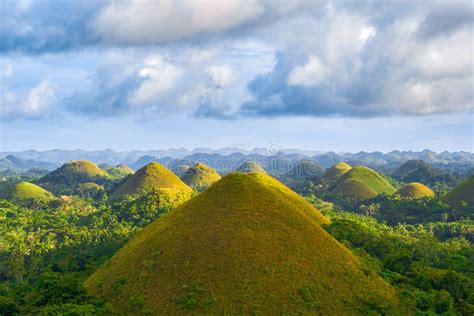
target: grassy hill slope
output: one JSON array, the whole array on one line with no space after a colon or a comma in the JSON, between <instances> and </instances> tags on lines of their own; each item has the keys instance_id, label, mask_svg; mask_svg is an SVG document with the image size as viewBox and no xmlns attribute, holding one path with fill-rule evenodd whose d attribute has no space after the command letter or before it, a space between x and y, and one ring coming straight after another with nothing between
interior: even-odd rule
<instances>
[{"instance_id":1,"label":"grassy hill slope","mask_svg":"<svg viewBox=\"0 0 474 316\"><path fill-rule=\"evenodd\" d=\"M301 197L273 178L263 173L234 173L225 177L183 205L152 223L141 231L85 282L90 293L105 298L118 310L125 314L180 315L187 313L195 315L256 314L270 315L291 314L328 314L332 315L365 314L370 308L382 309L388 305L398 304L394 289L370 269L363 266L351 252L321 228L320 223L328 223L328 219Z\"/></svg>"},{"instance_id":2,"label":"grassy hill slope","mask_svg":"<svg viewBox=\"0 0 474 316\"><path fill-rule=\"evenodd\" d=\"M446 195L443 199L446 203L452 206L459 206L462 201L466 202L469 206L474 206L474 175L473 175L463 181Z\"/></svg>"},{"instance_id":3,"label":"grassy hill slope","mask_svg":"<svg viewBox=\"0 0 474 316\"><path fill-rule=\"evenodd\" d=\"M380 194L386 194L390 195L395 193L396 189L380 174L370 168L363 166L356 166L343 174L339 179L331 190L332 194L341 199L347 200L348 202L355 203L363 201L374 197Z\"/></svg>"},{"instance_id":4,"label":"grassy hill slope","mask_svg":"<svg viewBox=\"0 0 474 316\"><path fill-rule=\"evenodd\" d=\"M189 192L193 191L173 173L162 165L156 162L153 162L140 169L131 176L111 194L110 199L117 199L125 195L136 195L136 196L145 194L153 190L170 190L184 192Z\"/></svg>"},{"instance_id":5,"label":"grassy hill slope","mask_svg":"<svg viewBox=\"0 0 474 316\"><path fill-rule=\"evenodd\" d=\"M16 200L21 201L37 200L48 201L54 199L54 195L48 191L39 186L32 183L26 182L21 182L16 184L14 188L12 193L12 197Z\"/></svg>"},{"instance_id":6,"label":"grassy hill slope","mask_svg":"<svg viewBox=\"0 0 474 316\"><path fill-rule=\"evenodd\" d=\"M329 186L334 184L338 181L340 177L352 169L352 167L348 164L344 162L339 162L330 168L324 173L323 180Z\"/></svg>"},{"instance_id":7,"label":"grassy hill slope","mask_svg":"<svg viewBox=\"0 0 474 316\"><path fill-rule=\"evenodd\" d=\"M92 162L87 160L77 160L75 161L71 161L66 163L59 168L49 173L38 180L38 183L54 192L63 193L67 193L74 190L80 183L94 182L100 184L109 179L110 179L110 175Z\"/></svg>"},{"instance_id":8,"label":"grassy hill slope","mask_svg":"<svg viewBox=\"0 0 474 316\"><path fill-rule=\"evenodd\" d=\"M207 166L201 163L197 163L192 167L185 171L184 175L180 179L190 187L196 190L201 191L205 189L215 182L221 179L221 176L214 169Z\"/></svg>"},{"instance_id":9,"label":"grassy hill slope","mask_svg":"<svg viewBox=\"0 0 474 316\"><path fill-rule=\"evenodd\" d=\"M431 197L435 195L433 191L428 187L420 183L416 182L413 182L406 185L397 191L395 194L401 197L408 198L412 198L414 199L426 197Z\"/></svg>"}]
</instances>

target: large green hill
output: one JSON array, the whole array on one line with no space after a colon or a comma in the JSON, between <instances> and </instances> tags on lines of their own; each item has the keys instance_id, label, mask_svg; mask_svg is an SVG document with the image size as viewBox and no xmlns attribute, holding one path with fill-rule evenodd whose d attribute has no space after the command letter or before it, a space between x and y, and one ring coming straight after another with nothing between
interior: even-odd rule
<instances>
[{"instance_id":1,"label":"large green hill","mask_svg":"<svg viewBox=\"0 0 474 316\"><path fill-rule=\"evenodd\" d=\"M473 175L463 181L446 195L443 200L448 204L455 207L460 206L462 201L466 202L470 206L474 206L474 175Z\"/></svg>"},{"instance_id":2,"label":"large green hill","mask_svg":"<svg viewBox=\"0 0 474 316\"><path fill-rule=\"evenodd\" d=\"M26 182L17 183L13 189L12 194L13 199L22 202L27 202L35 200L46 201L44 202L50 201L54 199L54 195L48 191L39 186L32 183Z\"/></svg>"},{"instance_id":3,"label":"large green hill","mask_svg":"<svg viewBox=\"0 0 474 316\"><path fill-rule=\"evenodd\" d=\"M186 193L193 191L172 172L162 165L156 162L153 162L140 169L131 176L112 193L110 197L112 199L117 199L123 196L128 195L137 196L146 194L154 190L166 190Z\"/></svg>"},{"instance_id":4,"label":"large green hill","mask_svg":"<svg viewBox=\"0 0 474 316\"><path fill-rule=\"evenodd\" d=\"M186 170L181 179L185 183L190 187L196 190L201 191L205 189L215 182L221 179L221 176L214 169L207 166L201 163L197 163L192 167Z\"/></svg>"},{"instance_id":5,"label":"large green hill","mask_svg":"<svg viewBox=\"0 0 474 316\"><path fill-rule=\"evenodd\" d=\"M166 214L142 230L87 280L86 287L91 294L104 298L123 314L178 315L188 314L197 315L285 315L307 314L340 315L367 314L372 308L381 313L386 306L398 304L395 292L390 285L369 268L364 266L350 251L319 226L330 221L304 199L273 178L263 173L234 173L223 178L202 193L173 211Z\"/></svg>"},{"instance_id":6,"label":"large green hill","mask_svg":"<svg viewBox=\"0 0 474 316\"><path fill-rule=\"evenodd\" d=\"M397 190L379 173L365 166L356 166L343 174L336 183L331 192L337 197L348 200L355 203L369 199L381 194L391 195Z\"/></svg>"}]
</instances>

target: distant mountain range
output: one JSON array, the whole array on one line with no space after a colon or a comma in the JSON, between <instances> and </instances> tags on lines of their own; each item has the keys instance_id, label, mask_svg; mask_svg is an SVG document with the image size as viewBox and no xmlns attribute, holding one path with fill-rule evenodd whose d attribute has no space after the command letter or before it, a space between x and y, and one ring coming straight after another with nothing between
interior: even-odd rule
<instances>
[{"instance_id":1,"label":"distant mountain range","mask_svg":"<svg viewBox=\"0 0 474 316\"><path fill-rule=\"evenodd\" d=\"M157 161L164 164L171 169L179 171L179 166L185 165L190 166L198 162L202 162L222 173L233 171L243 163L250 160L257 162L269 172L275 174L286 173L298 162L302 160L312 160L322 167L327 168L340 161L345 161L352 165L364 165L389 174L396 170L400 165L409 160L422 160L439 169L452 172L471 173L474 169L474 153L464 151L454 152L445 151L440 153L428 150L418 152L412 151L401 151L395 150L387 153L362 151L357 153L335 152L324 152L313 150L258 148L247 150L239 148L223 148L219 149L201 148L190 150L183 148L176 149L137 151L115 151L110 149L93 151L81 150L54 150L40 151L32 150L16 152L0 152L0 172L22 172L33 168L49 170L55 169L64 163L71 160L87 159L99 164L107 164L111 165L124 164L129 165L136 170L153 161Z\"/></svg>"}]
</instances>

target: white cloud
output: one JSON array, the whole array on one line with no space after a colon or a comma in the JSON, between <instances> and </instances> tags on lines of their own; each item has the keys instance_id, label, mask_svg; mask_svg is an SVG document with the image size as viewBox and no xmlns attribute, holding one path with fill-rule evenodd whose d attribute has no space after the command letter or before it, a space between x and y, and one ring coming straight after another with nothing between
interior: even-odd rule
<instances>
[{"instance_id":1,"label":"white cloud","mask_svg":"<svg viewBox=\"0 0 474 316\"><path fill-rule=\"evenodd\" d=\"M13 72L13 68L11 63L6 63L3 70L3 74L6 78L7 77L11 76Z\"/></svg>"},{"instance_id":2,"label":"white cloud","mask_svg":"<svg viewBox=\"0 0 474 316\"><path fill-rule=\"evenodd\" d=\"M364 41L368 40L367 39L376 35L376 31L374 27L364 26L366 27L362 27L362 28L359 32L358 39Z\"/></svg>"},{"instance_id":3,"label":"white cloud","mask_svg":"<svg viewBox=\"0 0 474 316\"><path fill-rule=\"evenodd\" d=\"M150 105L150 104L158 101L162 94L171 90L174 88L176 83L182 72L179 68L164 61L160 55L155 54L150 56L144 61L143 66L138 72L139 77L144 78L143 82L138 87L129 98L129 101L132 106L137 106Z\"/></svg>"},{"instance_id":4,"label":"white cloud","mask_svg":"<svg viewBox=\"0 0 474 316\"><path fill-rule=\"evenodd\" d=\"M230 86L234 81L235 79L235 75L233 70L230 66L226 65L218 65L220 66L213 65L215 66L211 66L207 69L207 73L208 77L213 85L217 87L222 88Z\"/></svg>"},{"instance_id":5,"label":"white cloud","mask_svg":"<svg viewBox=\"0 0 474 316\"><path fill-rule=\"evenodd\" d=\"M91 25L94 31L105 40L116 42L133 44L142 43L152 43L172 41L188 38L199 34L220 32L228 30L254 20L264 12L264 7L256 0L237 0L215 1L210 0L180 1L167 0L147 1L133 0L128 2L122 1L115 1L111 3L93 20Z\"/></svg>"},{"instance_id":6,"label":"white cloud","mask_svg":"<svg viewBox=\"0 0 474 316\"><path fill-rule=\"evenodd\" d=\"M302 66L297 66L292 69L288 76L287 81L289 85L294 86L299 86L310 87L319 85L323 80L326 73L326 69L323 63L320 58L314 55L310 55L308 62Z\"/></svg>"},{"instance_id":7,"label":"white cloud","mask_svg":"<svg viewBox=\"0 0 474 316\"><path fill-rule=\"evenodd\" d=\"M17 93L9 91L5 92L2 98L1 111L0 113L2 118L10 119L19 116L26 118L39 118L49 114L48 111L51 107L52 99L54 95L54 91L50 83L44 81L26 93Z\"/></svg>"}]
</instances>

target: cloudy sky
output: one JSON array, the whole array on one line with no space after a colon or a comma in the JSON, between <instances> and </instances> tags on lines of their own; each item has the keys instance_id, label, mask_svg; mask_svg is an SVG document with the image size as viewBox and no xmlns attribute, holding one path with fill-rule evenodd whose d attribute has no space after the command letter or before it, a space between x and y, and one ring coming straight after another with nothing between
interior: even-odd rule
<instances>
[{"instance_id":1,"label":"cloudy sky","mask_svg":"<svg viewBox=\"0 0 474 316\"><path fill-rule=\"evenodd\" d=\"M282 147L344 151L405 149L462 150L474 151L474 45L473 32L474 6L472 1L322 1L212 0L180 1L166 0L94 1L1 0L0 83L0 150L49 149L53 148L114 149L120 150L180 147L262 147L277 141Z\"/></svg>"}]
</instances>

